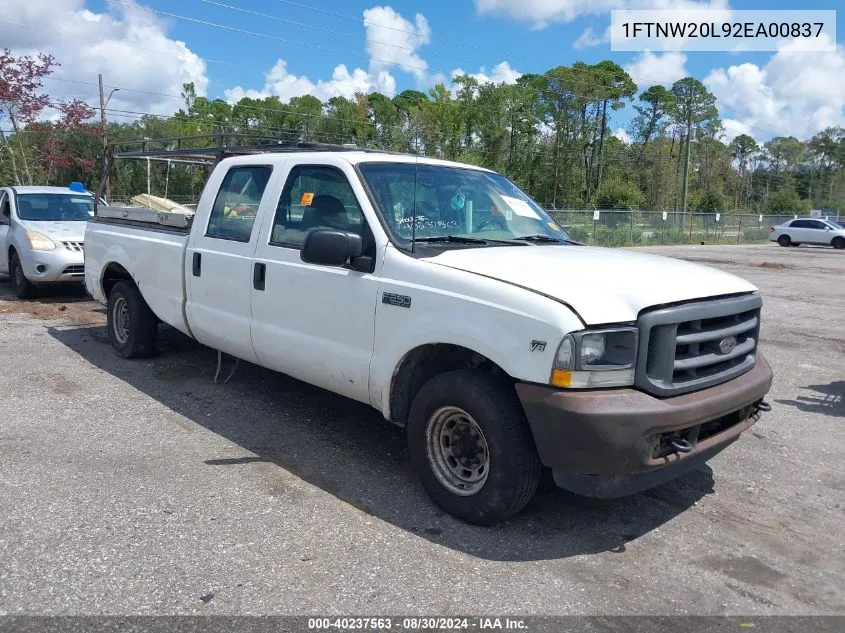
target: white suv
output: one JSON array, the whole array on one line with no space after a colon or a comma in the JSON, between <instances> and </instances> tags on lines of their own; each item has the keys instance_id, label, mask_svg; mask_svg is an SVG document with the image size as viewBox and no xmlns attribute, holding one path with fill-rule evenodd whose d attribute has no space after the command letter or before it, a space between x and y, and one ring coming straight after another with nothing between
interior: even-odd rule
<instances>
[{"instance_id":1,"label":"white suv","mask_svg":"<svg viewBox=\"0 0 845 633\"><path fill-rule=\"evenodd\" d=\"M798 246L802 243L820 245L829 245L839 249L845 248L845 227L833 221L814 218L801 218L788 221L780 225L770 227L769 241L775 241L782 247Z\"/></svg>"}]
</instances>

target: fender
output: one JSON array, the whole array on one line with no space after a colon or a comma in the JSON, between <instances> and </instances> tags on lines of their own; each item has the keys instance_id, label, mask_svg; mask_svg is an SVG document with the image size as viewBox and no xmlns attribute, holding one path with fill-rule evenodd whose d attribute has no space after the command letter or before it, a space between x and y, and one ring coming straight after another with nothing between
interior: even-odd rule
<instances>
[{"instance_id":1,"label":"fender","mask_svg":"<svg viewBox=\"0 0 845 633\"><path fill-rule=\"evenodd\" d=\"M383 280L379 290L379 298L385 293L411 297L407 307L381 302L376 305L374 354L370 366L370 402L390 420L390 394L394 375L409 352L423 345L450 344L469 349L486 357L515 379L544 384L548 381L557 347L565 334L582 329L582 322L574 311L560 303L531 291L472 273L432 264L386 250L385 270L407 266L415 268L413 273L395 271L392 278ZM403 278L418 279L419 283L402 282ZM458 289L472 292L471 296L460 294Z\"/></svg>"}]
</instances>

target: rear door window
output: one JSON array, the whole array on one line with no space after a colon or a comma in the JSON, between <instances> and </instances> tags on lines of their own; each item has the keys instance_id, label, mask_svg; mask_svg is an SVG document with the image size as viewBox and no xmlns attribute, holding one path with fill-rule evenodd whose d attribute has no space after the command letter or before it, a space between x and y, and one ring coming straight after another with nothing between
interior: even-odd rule
<instances>
[{"instance_id":1,"label":"rear door window","mask_svg":"<svg viewBox=\"0 0 845 633\"><path fill-rule=\"evenodd\" d=\"M231 240L249 243L260 203L272 172L272 166L263 166L242 166L232 167L226 174L219 190L210 214L206 237Z\"/></svg>"}]
</instances>

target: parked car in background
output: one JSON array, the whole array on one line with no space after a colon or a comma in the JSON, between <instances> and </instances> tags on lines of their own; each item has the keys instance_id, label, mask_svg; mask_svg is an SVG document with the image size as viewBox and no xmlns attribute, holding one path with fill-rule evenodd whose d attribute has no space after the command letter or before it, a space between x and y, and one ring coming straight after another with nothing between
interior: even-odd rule
<instances>
[{"instance_id":1,"label":"parked car in background","mask_svg":"<svg viewBox=\"0 0 845 633\"><path fill-rule=\"evenodd\" d=\"M34 186L15 186L0 189L0 272L9 274L16 294L19 298L30 298L36 294L39 286L58 283L84 283L84 234L87 221L93 216L94 196L79 183L71 183L70 187Z\"/></svg>"},{"instance_id":2,"label":"parked car in background","mask_svg":"<svg viewBox=\"0 0 845 633\"><path fill-rule=\"evenodd\" d=\"M781 246L785 247L803 244L828 245L838 249L845 249L845 227L834 221L817 218L800 218L790 220L780 225L770 227L770 241L775 241Z\"/></svg>"}]
</instances>

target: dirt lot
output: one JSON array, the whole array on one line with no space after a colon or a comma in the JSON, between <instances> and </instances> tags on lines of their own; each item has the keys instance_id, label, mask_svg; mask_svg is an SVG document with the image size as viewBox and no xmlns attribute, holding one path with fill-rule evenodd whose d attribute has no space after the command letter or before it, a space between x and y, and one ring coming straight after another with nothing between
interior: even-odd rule
<instances>
[{"instance_id":1,"label":"dirt lot","mask_svg":"<svg viewBox=\"0 0 845 633\"><path fill-rule=\"evenodd\" d=\"M119 360L108 346L102 310L83 296L60 293L27 304L10 299L8 280L0 277L0 474L0 613L99 614L320 614L503 613L516 614L845 614L845 253L830 250L766 246L654 247L646 250L712 264L750 279L763 290L765 302L761 349L774 367L773 411L709 465L658 489L626 499L599 501L556 491L542 492L518 518L494 528L471 527L443 515L429 502L409 470L401 431L380 420L373 410L254 366L242 365L229 384L212 384L217 355L172 332L163 333L160 357L145 361Z\"/></svg>"}]
</instances>

